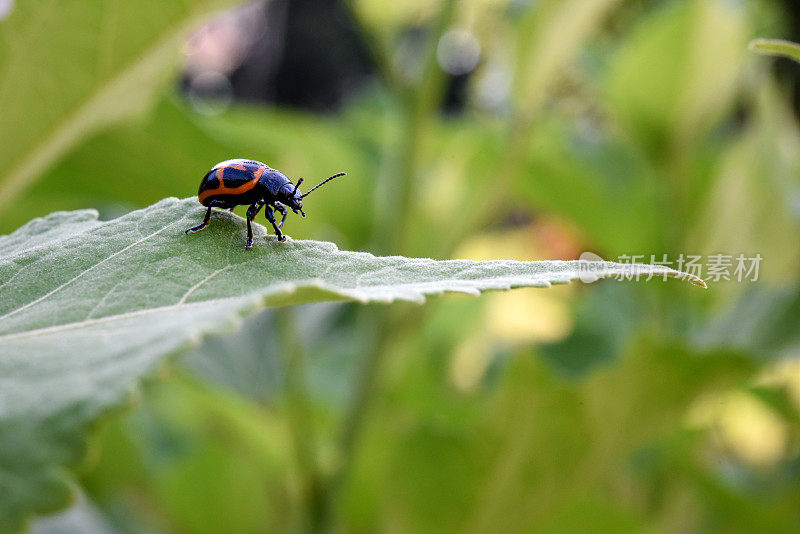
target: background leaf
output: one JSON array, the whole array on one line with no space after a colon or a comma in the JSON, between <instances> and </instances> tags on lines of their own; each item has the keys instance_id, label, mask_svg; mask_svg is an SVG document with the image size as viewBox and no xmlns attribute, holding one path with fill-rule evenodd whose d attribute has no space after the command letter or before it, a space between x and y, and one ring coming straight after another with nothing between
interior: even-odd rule
<instances>
[{"instance_id":1,"label":"background leaf","mask_svg":"<svg viewBox=\"0 0 800 534\"><path fill-rule=\"evenodd\" d=\"M181 45L190 30L212 11L233 3L225 0L193 0L186 2L161 2L154 0L133 3L122 0L111 0L102 3L102 9L93 9L80 0L58 1L58 9L53 8L52 1L17 2L9 17L0 23L0 105L3 111L0 121L0 131L4 132L0 152L0 205L9 202L51 165L90 133L110 123L144 111L158 90L168 82ZM68 61L63 58L65 50L70 50Z\"/></svg>"}]
</instances>

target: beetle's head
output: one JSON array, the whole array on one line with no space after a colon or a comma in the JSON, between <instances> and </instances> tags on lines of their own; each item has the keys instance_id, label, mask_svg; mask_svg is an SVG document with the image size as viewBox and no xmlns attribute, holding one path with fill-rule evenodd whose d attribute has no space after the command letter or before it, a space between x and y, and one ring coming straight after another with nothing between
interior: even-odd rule
<instances>
[{"instance_id":1,"label":"beetle's head","mask_svg":"<svg viewBox=\"0 0 800 534\"><path fill-rule=\"evenodd\" d=\"M347 173L341 172L333 175L316 185L305 194L301 194L298 189L304 178L299 179L296 185L294 185L290 182L283 185L278 192L278 200L287 205L296 213L301 213L304 217L305 215L302 209L302 199L316 189L333 179L337 177L345 175Z\"/></svg>"},{"instance_id":2,"label":"beetle's head","mask_svg":"<svg viewBox=\"0 0 800 534\"><path fill-rule=\"evenodd\" d=\"M303 196L298 189L303 180L301 177L297 184L287 183L280 188L278 192L278 196L280 201L292 209L295 213L299 213L305 216L305 214L302 209L302 200Z\"/></svg>"}]
</instances>

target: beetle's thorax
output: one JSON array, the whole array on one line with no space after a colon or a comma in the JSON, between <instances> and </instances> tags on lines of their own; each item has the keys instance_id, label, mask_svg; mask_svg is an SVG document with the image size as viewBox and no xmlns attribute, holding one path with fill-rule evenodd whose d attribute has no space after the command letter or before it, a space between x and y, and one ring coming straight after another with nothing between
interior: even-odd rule
<instances>
[{"instance_id":1,"label":"beetle's thorax","mask_svg":"<svg viewBox=\"0 0 800 534\"><path fill-rule=\"evenodd\" d=\"M287 184L291 184L291 181L282 173L274 169L268 168L262 175L259 180L258 186L267 201L280 200L280 190Z\"/></svg>"}]
</instances>

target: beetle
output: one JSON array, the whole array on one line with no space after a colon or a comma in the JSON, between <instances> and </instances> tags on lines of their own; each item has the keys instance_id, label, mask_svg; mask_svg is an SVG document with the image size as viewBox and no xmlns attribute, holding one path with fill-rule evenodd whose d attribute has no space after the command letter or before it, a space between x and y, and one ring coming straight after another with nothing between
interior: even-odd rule
<instances>
[{"instance_id":1,"label":"beetle","mask_svg":"<svg viewBox=\"0 0 800 534\"><path fill-rule=\"evenodd\" d=\"M288 214L287 205L295 213L305 214L302 208L302 199L327 182L346 173L342 172L337 173L324 180L303 195L298 189L304 178L299 179L295 186L283 173L258 161L247 159L231 159L215 164L201 181L198 193L199 202L207 208L204 220L198 225L186 230L186 234L198 232L208 226L213 206L233 211L236 205L249 205L246 216L247 222L247 240L245 246L248 250L252 247L253 237L251 223L263 206L266 218L272 225L279 242L284 242L286 237L281 230ZM273 209L282 214L282 220L277 225Z\"/></svg>"}]
</instances>

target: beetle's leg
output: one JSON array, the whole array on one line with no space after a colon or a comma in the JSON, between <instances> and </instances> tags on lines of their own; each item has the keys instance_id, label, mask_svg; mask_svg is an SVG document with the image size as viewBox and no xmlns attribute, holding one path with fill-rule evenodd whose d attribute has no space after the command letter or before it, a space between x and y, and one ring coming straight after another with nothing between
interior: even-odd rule
<instances>
[{"instance_id":1,"label":"beetle's leg","mask_svg":"<svg viewBox=\"0 0 800 534\"><path fill-rule=\"evenodd\" d=\"M275 210L282 214L282 221L278 224L278 228L282 229L284 223L286 219L288 212L287 208L283 204L279 202L275 201L273 203Z\"/></svg>"},{"instance_id":2,"label":"beetle's leg","mask_svg":"<svg viewBox=\"0 0 800 534\"><path fill-rule=\"evenodd\" d=\"M236 207L231 207L229 208L228 209L229 212L234 212L234 208Z\"/></svg>"},{"instance_id":3,"label":"beetle's leg","mask_svg":"<svg viewBox=\"0 0 800 534\"><path fill-rule=\"evenodd\" d=\"M202 230L209 224L212 209L209 205L205 217L201 224L190 228L185 231L185 234L192 233Z\"/></svg>"},{"instance_id":4,"label":"beetle's leg","mask_svg":"<svg viewBox=\"0 0 800 534\"><path fill-rule=\"evenodd\" d=\"M246 215L247 223L247 239L245 249L248 250L252 247L253 235L251 223L264 204L263 202L258 202L253 204L249 207Z\"/></svg>"},{"instance_id":5,"label":"beetle's leg","mask_svg":"<svg viewBox=\"0 0 800 534\"><path fill-rule=\"evenodd\" d=\"M268 205L265 209L265 215L267 219L272 225L275 231L278 241L281 242L285 241L286 237L282 233L280 227L276 224L276 220L272 208Z\"/></svg>"}]
</instances>

